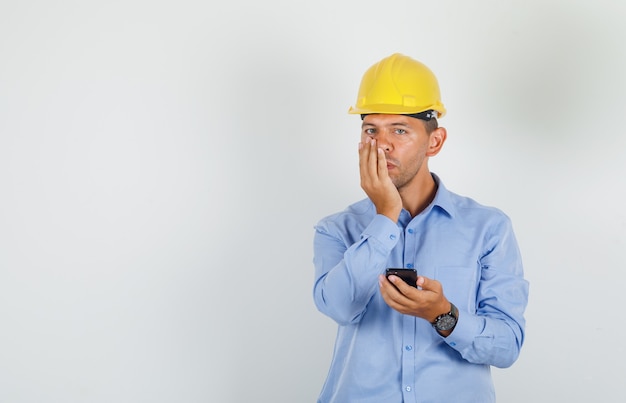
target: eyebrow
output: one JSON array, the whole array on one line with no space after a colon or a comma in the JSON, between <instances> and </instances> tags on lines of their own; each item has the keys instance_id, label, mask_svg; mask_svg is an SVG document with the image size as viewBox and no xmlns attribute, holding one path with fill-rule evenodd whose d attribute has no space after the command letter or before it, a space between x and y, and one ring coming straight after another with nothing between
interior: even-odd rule
<instances>
[{"instance_id":1,"label":"eyebrow","mask_svg":"<svg viewBox=\"0 0 626 403\"><path fill-rule=\"evenodd\" d=\"M378 125L371 123L362 123L362 128L368 126L376 127L381 126L395 126L410 127L410 125L405 123L399 122L395 122L385 125Z\"/></svg>"}]
</instances>

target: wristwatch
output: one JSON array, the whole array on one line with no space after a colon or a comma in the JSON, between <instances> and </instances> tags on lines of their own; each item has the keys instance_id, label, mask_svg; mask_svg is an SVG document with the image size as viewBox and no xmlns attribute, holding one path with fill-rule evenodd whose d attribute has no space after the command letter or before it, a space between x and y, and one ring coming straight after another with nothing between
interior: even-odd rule
<instances>
[{"instance_id":1,"label":"wristwatch","mask_svg":"<svg viewBox=\"0 0 626 403\"><path fill-rule=\"evenodd\" d=\"M450 312L439 315L432 323L433 327L438 331L445 331L453 329L456 326L458 317L458 310L455 305L451 303L451 308Z\"/></svg>"}]
</instances>

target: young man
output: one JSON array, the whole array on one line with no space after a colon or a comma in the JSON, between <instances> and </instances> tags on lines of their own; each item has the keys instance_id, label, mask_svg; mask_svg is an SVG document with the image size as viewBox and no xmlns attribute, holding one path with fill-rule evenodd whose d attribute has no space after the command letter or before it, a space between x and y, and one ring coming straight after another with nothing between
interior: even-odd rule
<instances>
[{"instance_id":1,"label":"young man","mask_svg":"<svg viewBox=\"0 0 626 403\"><path fill-rule=\"evenodd\" d=\"M436 175L429 171L428 160L439 153L448 134L436 121L445 114L436 77L424 64L400 54L394 54L373 65L363 76L356 105L349 112L363 117L359 157L361 185L368 197L341 212L322 219L315 228L314 251L315 278L313 298L318 309L338 323L338 332L330 371L318 401L324 403L370 402L374 403L413 402L495 402L495 394L489 366L508 367L516 361L523 343L528 289L517 244L509 218L497 209L483 206L472 200L450 192ZM385 276L386 268L416 268L419 275L415 284L408 284L395 275Z\"/></svg>"}]
</instances>

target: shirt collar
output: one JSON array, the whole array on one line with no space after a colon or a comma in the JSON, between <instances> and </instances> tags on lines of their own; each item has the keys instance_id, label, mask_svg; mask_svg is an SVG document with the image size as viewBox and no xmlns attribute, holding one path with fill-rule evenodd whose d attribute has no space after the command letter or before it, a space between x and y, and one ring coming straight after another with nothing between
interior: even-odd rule
<instances>
[{"instance_id":1,"label":"shirt collar","mask_svg":"<svg viewBox=\"0 0 626 403\"><path fill-rule=\"evenodd\" d=\"M449 216L452 218L455 218L457 212L455 207L451 199L451 192L447 190L440 178L435 174L431 172L432 177L437 185L437 191L432 203L430 204L434 207L438 207Z\"/></svg>"}]
</instances>

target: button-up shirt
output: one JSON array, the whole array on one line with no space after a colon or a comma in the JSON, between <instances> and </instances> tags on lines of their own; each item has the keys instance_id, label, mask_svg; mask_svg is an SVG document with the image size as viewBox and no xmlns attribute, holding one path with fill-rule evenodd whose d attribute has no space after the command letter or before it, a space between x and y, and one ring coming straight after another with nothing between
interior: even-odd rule
<instances>
[{"instance_id":1,"label":"button-up shirt","mask_svg":"<svg viewBox=\"0 0 626 403\"><path fill-rule=\"evenodd\" d=\"M494 402L495 394L489 366L508 367L517 359L524 339L524 313L528 297L528 283L524 278L521 258L510 220L504 213L448 191L437 176L432 174L438 186L434 201L423 211L413 218L403 209L397 223L378 213L369 198L356 203L341 212L322 219L315 228L314 247L315 280L313 294L317 308L338 323L338 331L329 372L318 401L323 403L466 402ZM445 295L459 310L458 322L450 336L442 337L426 320L397 312L386 304L379 291L378 277L386 268L417 268L418 274L439 281Z\"/></svg>"}]
</instances>

